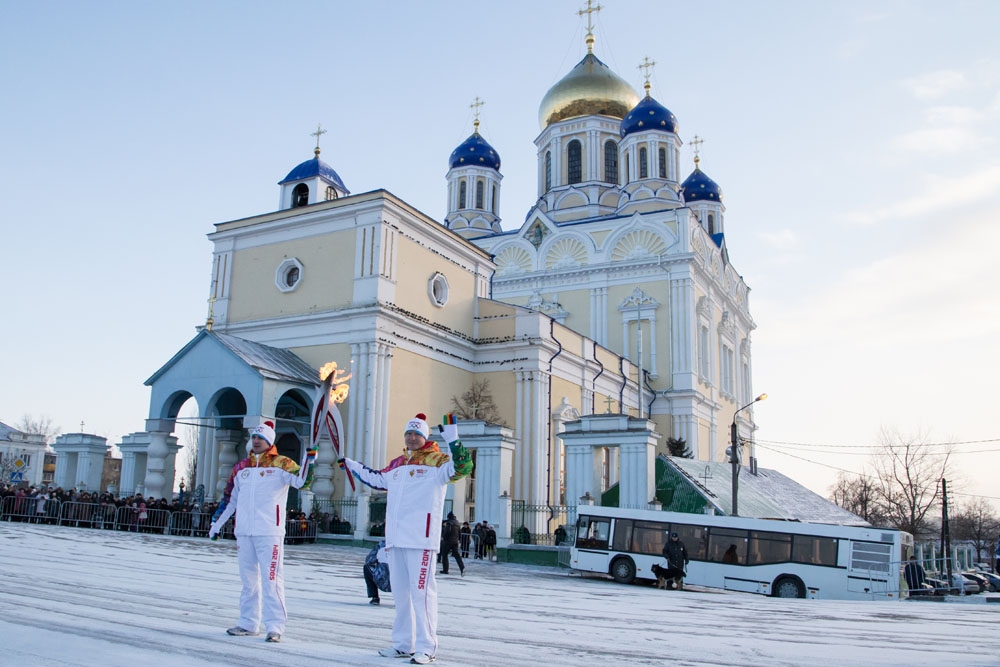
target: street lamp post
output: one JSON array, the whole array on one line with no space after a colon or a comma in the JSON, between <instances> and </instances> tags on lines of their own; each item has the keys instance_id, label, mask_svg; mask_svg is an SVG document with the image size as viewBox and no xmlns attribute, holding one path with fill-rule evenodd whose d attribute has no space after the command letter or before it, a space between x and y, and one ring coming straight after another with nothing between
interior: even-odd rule
<instances>
[{"instance_id":1,"label":"street lamp post","mask_svg":"<svg viewBox=\"0 0 1000 667\"><path fill-rule=\"evenodd\" d=\"M740 463L739 458L739 439L737 421L737 417L740 412L750 407L754 404L767 398L767 394L765 393L758 396L751 402L738 409L734 413L733 420L731 426L731 437L730 460L732 468L732 516L738 516L738 480Z\"/></svg>"}]
</instances>

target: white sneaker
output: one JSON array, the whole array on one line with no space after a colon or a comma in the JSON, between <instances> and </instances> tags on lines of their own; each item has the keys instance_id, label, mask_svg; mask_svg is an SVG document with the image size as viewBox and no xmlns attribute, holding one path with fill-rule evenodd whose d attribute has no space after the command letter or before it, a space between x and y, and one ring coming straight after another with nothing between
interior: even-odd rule
<instances>
[{"instance_id":1,"label":"white sneaker","mask_svg":"<svg viewBox=\"0 0 1000 667\"><path fill-rule=\"evenodd\" d=\"M243 628L240 626L236 626L226 630L227 634L234 636L257 636L259 633L255 631L251 631Z\"/></svg>"},{"instance_id":2,"label":"white sneaker","mask_svg":"<svg viewBox=\"0 0 1000 667\"><path fill-rule=\"evenodd\" d=\"M411 664L428 664L434 661L436 658L425 653L415 653L410 660Z\"/></svg>"},{"instance_id":3,"label":"white sneaker","mask_svg":"<svg viewBox=\"0 0 1000 667\"><path fill-rule=\"evenodd\" d=\"M383 657L398 658L410 658L413 654L401 651L393 647L378 650L379 655Z\"/></svg>"}]
</instances>

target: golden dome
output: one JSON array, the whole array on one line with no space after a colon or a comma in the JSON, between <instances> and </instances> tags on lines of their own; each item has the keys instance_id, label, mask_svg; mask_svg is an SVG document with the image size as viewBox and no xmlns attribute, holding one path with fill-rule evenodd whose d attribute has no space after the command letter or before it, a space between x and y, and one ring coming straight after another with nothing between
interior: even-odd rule
<instances>
[{"instance_id":1,"label":"golden dome","mask_svg":"<svg viewBox=\"0 0 1000 667\"><path fill-rule=\"evenodd\" d=\"M541 130L552 123L576 116L593 115L604 115L623 119L639 101L639 97L629 84L613 72L592 53L588 53L566 76L549 89L541 102L539 110L539 119Z\"/></svg>"}]
</instances>

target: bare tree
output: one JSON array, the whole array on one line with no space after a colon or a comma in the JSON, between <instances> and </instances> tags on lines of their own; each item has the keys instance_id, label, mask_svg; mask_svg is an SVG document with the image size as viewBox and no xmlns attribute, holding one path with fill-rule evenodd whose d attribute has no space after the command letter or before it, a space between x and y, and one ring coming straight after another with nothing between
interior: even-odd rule
<instances>
[{"instance_id":1,"label":"bare tree","mask_svg":"<svg viewBox=\"0 0 1000 667\"><path fill-rule=\"evenodd\" d=\"M889 525L886 509L882 502L877 481L864 474L852 477L845 473L840 473L837 482L831 489L830 500L841 507L855 514L874 526L880 526L885 527Z\"/></svg>"},{"instance_id":2,"label":"bare tree","mask_svg":"<svg viewBox=\"0 0 1000 667\"><path fill-rule=\"evenodd\" d=\"M1000 529L1000 522L991 504L984 498L978 498L963 504L950 517L952 539L967 540L971 542L976 549L977 556L989 562L994 538Z\"/></svg>"},{"instance_id":3,"label":"bare tree","mask_svg":"<svg viewBox=\"0 0 1000 667\"><path fill-rule=\"evenodd\" d=\"M200 433L200 427L194 424L186 424L181 431L180 436L185 454L185 461L183 466L180 471L183 479L185 479L187 488L193 491L197 472L197 456Z\"/></svg>"},{"instance_id":4,"label":"bare tree","mask_svg":"<svg viewBox=\"0 0 1000 667\"><path fill-rule=\"evenodd\" d=\"M41 415L37 417L26 413L14 424L14 428L26 434L44 436L46 444L51 444L61 432L61 428L55 426L52 418L46 415Z\"/></svg>"},{"instance_id":5,"label":"bare tree","mask_svg":"<svg viewBox=\"0 0 1000 667\"><path fill-rule=\"evenodd\" d=\"M946 448L942 451L934 451L928 443L924 434L904 436L893 430L883 429L880 438L880 451L873 455L872 464L877 479L879 500L884 505L889 523L899 529L909 532L915 536L928 536L932 531L928 514L939 506L941 490L939 480L948 477L951 448Z\"/></svg>"},{"instance_id":6,"label":"bare tree","mask_svg":"<svg viewBox=\"0 0 1000 667\"><path fill-rule=\"evenodd\" d=\"M460 398L453 396L452 401L454 412L458 418L470 420L482 420L489 423L507 426L496 405L490 389L488 379L474 380L470 388Z\"/></svg>"}]
</instances>

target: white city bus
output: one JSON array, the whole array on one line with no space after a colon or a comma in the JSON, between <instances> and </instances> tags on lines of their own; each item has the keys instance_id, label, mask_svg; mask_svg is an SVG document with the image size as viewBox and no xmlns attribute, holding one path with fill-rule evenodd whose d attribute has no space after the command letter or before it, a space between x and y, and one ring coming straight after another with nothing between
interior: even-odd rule
<instances>
[{"instance_id":1,"label":"white city bus","mask_svg":"<svg viewBox=\"0 0 1000 667\"><path fill-rule=\"evenodd\" d=\"M901 566L913 549L913 535L898 530L646 510L636 510L580 505L577 511L576 538L569 555L572 569L609 575L622 584L638 579L656 579L650 568L655 564L665 565L662 550L670 532L677 532L690 557L685 584L785 597L825 599L899 599L902 586ZM723 554L735 544L737 563L723 563Z\"/></svg>"}]
</instances>

